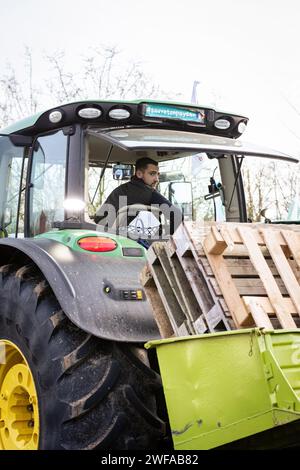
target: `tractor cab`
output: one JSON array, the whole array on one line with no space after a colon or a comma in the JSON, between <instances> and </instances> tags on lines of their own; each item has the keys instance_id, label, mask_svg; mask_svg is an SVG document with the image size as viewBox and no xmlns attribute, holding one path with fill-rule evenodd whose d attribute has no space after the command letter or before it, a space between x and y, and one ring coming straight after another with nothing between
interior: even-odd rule
<instances>
[{"instance_id":1,"label":"tractor cab","mask_svg":"<svg viewBox=\"0 0 300 470\"><path fill-rule=\"evenodd\" d=\"M54 230L62 230L68 228L85 228L96 230L94 216L111 192L132 177L136 160L147 156L158 163L161 175L159 191L182 211L185 220L213 220L246 221L250 218L247 212L242 174L242 164L245 157L249 162L256 157L270 157L286 162L296 162L297 159L279 152L243 143L239 138L245 129L248 121L246 117L197 106L145 101L132 102L81 102L60 106L4 129L0 138L0 237L33 237ZM118 234L120 220L122 227L126 222L126 210L123 206L121 215L116 214L113 229ZM159 211L147 208L157 218ZM143 208L137 207L137 216Z\"/></svg>"}]
</instances>

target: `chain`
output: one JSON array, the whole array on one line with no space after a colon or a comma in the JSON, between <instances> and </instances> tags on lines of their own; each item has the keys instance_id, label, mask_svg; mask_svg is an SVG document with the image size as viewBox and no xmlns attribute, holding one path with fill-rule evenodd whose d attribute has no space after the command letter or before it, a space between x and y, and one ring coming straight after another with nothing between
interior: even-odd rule
<instances>
[{"instance_id":1,"label":"chain","mask_svg":"<svg viewBox=\"0 0 300 470\"><path fill-rule=\"evenodd\" d=\"M255 333L255 330L252 330L250 334L250 349L248 354L250 358L253 354L253 337Z\"/></svg>"}]
</instances>

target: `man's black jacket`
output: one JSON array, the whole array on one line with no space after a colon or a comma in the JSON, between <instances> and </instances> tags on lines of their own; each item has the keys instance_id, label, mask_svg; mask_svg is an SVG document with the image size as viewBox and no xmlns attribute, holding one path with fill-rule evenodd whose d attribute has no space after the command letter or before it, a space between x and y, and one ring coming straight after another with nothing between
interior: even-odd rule
<instances>
[{"instance_id":1,"label":"man's black jacket","mask_svg":"<svg viewBox=\"0 0 300 470\"><path fill-rule=\"evenodd\" d=\"M96 223L101 223L101 220L105 218L107 214L103 209L103 206L112 205L117 213L121 207L120 204L120 197L126 197L126 205L141 204L149 206L153 204L158 205L166 204L174 214L170 221L170 231L172 234L177 227L174 227L174 220L182 220L182 216L181 212L178 208L171 204L172 203L153 188L145 184L143 180L135 176L134 175L130 181L115 188L104 203L97 212L94 219Z\"/></svg>"}]
</instances>

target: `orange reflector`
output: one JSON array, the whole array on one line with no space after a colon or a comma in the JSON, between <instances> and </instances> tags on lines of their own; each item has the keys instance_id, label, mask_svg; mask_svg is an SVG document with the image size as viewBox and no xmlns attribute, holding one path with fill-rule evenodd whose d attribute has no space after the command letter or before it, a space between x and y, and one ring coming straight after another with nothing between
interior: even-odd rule
<instances>
[{"instance_id":1,"label":"orange reflector","mask_svg":"<svg viewBox=\"0 0 300 470\"><path fill-rule=\"evenodd\" d=\"M107 252L115 250L117 246L117 244L114 240L107 237L102 237L92 236L90 237L86 237L81 239L77 242L80 247L81 248L87 251L98 252Z\"/></svg>"}]
</instances>

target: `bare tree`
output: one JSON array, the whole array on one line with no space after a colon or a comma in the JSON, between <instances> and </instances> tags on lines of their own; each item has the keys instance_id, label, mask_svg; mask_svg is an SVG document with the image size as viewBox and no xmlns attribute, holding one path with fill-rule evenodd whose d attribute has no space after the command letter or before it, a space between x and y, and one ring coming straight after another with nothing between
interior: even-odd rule
<instances>
[{"instance_id":1,"label":"bare tree","mask_svg":"<svg viewBox=\"0 0 300 470\"><path fill-rule=\"evenodd\" d=\"M36 113L39 105L40 97L40 93L33 83L33 61L31 52L27 46L24 52L24 79L18 78L16 71L11 64L7 64L5 73L0 78L0 124L1 126L9 124L14 120L23 118L27 115Z\"/></svg>"},{"instance_id":2,"label":"bare tree","mask_svg":"<svg viewBox=\"0 0 300 470\"><path fill-rule=\"evenodd\" d=\"M39 94L37 88L34 86L33 81L34 74L33 65L33 61L32 54L28 46L26 46L25 49L25 65L27 73L26 74L28 78L27 77L28 87L28 104L29 110L32 114L37 112Z\"/></svg>"},{"instance_id":3,"label":"bare tree","mask_svg":"<svg viewBox=\"0 0 300 470\"><path fill-rule=\"evenodd\" d=\"M296 165L278 161L250 157L245 159L243 171L244 186L248 217L254 222L261 221L262 211L268 209L267 216L275 220L285 219L297 192L297 182L299 179L299 169Z\"/></svg>"},{"instance_id":4,"label":"bare tree","mask_svg":"<svg viewBox=\"0 0 300 470\"><path fill-rule=\"evenodd\" d=\"M10 116L13 116L15 118L20 118L24 111L24 95L20 83L17 79L14 69L8 64L7 69L4 75L0 79L0 104L1 120L3 125L8 124L11 120Z\"/></svg>"},{"instance_id":5,"label":"bare tree","mask_svg":"<svg viewBox=\"0 0 300 470\"><path fill-rule=\"evenodd\" d=\"M82 97L83 91L82 87L78 85L78 77L75 77L73 73L67 70L66 69L64 64L65 54L63 51L59 51L51 55L47 55L46 58L47 62L50 64L50 68L53 73L51 80L47 80L47 85L51 95L60 103L75 100Z\"/></svg>"},{"instance_id":6,"label":"bare tree","mask_svg":"<svg viewBox=\"0 0 300 470\"><path fill-rule=\"evenodd\" d=\"M31 50L26 46L24 56L24 71L19 79L15 68L11 64L7 64L5 73L0 76L0 127L6 126L14 121L35 113L40 109L61 104L70 101L86 100L91 98L102 99L125 99L152 98L162 97L170 99L170 95L165 92L144 72L142 63L138 61L125 60L121 51L115 46L102 46L83 56L77 65L78 73L66 66L67 59L64 51L57 51L51 54L45 54L44 61L45 78L39 78L38 85L35 72L36 70ZM173 93L171 98L178 98L179 94Z\"/></svg>"},{"instance_id":7,"label":"bare tree","mask_svg":"<svg viewBox=\"0 0 300 470\"><path fill-rule=\"evenodd\" d=\"M85 65L84 72L84 82L86 85L85 92L102 99L113 99L111 98L126 99L145 97L152 98L160 96L166 96L166 93L162 91L158 85L155 85L143 71L141 62L137 61L124 62L121 51L116 46L106 47L95 49L91 54L84 58Z\"/></svg>"}]
</instances>

